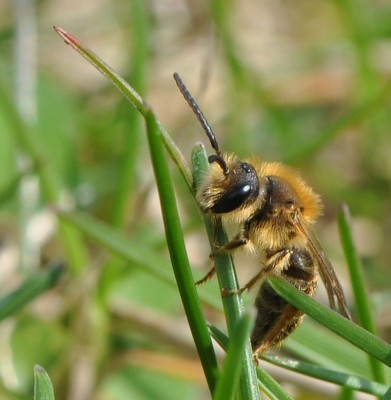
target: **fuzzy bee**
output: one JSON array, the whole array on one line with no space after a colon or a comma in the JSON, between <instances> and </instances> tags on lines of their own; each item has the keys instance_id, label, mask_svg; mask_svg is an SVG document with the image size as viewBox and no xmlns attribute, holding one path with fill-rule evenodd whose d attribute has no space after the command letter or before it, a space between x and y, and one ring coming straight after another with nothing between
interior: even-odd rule
<instances>
[{"instance_id":1,"label":"fuzzy bee","mask_svg":"<svg viewBox=\"0 0 391 400\"><path fill-rule=\"evenodd\" d=\"M223 223L234 223L238 228L237 234L227 243L211 252L212 257L225 252L231 252L239 248L255 251L259 254L263 267L258 274L238 290L224 293L240 293L251 288L258 280L262 282L255 301L257 314L251 340L254 355L260 354L281 343L299 324L303 317L303 313L277 294L264 278L272 274L283 278L299 290L310 296L314 296L317 286L319 273L327 291L330 307L335 310L338 304L340 312L350 319L344 293L332 266L326 257L312 227L322 210L321 200L296 172L281 163L264 162L255 157L243 161L234 155L222 154L214 134L202 112L178 75L174 73L174 78L180 90L200 122L216 154L209 156L210 169L205 175L195 197L203 213L221 217Z\"/></svg>"}]
</instances>

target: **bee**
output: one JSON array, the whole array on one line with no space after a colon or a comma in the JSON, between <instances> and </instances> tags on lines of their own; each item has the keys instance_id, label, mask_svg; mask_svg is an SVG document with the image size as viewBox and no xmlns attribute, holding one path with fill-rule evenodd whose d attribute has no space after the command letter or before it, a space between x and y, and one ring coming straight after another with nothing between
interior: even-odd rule
<instances>
[{"instance_id":1,"label":"bee","mask_svg":"<svg viewBox=\"0 0 391 400\"><path fill-rule=\"evenodd\" d=\"M215 152L209 156L210 169L205 175L195 197L202 212L220 218L224 224L233 224L238 227L237 234L224 245L212 251L211 257L224 253L230 253L238 249L245 249L258 253L263 267L249 282L239 289L232 291L222 290L223 294L238 293L248 290L261 279L261 284L255 302L257 313L254 327L251 338L252 349L255 357L272 348L281 344L303 319L303 313L277 294L265 278L272 275L283 278L296 288L311 297L316 293L319 274L326 288L330 307L336 311L336 302L342 315L351 319L343 291L331 263L327 259L312 227L322 211L322 203L320 197L303 180L296 172L281 163L273 162L264 162L255 157L242 160L235 155L222 153L214 134L201 110L178 75L174 73L174 78L180 90L200 122ZM198 282L203 282L211 277L214 272L213 268L205 278Z\"/></svg>"}]
</instances>

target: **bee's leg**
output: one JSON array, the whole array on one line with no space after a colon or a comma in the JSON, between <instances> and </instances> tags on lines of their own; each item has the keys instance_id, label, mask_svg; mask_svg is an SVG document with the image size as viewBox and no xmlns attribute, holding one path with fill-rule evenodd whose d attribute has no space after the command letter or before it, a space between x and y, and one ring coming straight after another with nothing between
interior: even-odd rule
<instances>
[{"instance_id":1,"label":"bee's leg","mask_svg":"<svg viewBox=\"0 0 391 400\"><path fill-rule=\"evenodd\" d=\"M218 242L218 233L219 229L222 229L222 225L221 218L216 216L212 216L213 226L213 244L214 248L218 248L219 247Z\"/></svg>"},{"instance_id":2,"label":"bee's leg","mask_svg":"<svg viewBox=\"0 0 391 400\"><path fill-rule=\"evenodd\" d=\"M249 241L250 222L248 220L238 234L226 244L220 247L215 247L210 254L209 257L212 258L219 255L229 253L239 248L240 247L245 246Z\"/></svg>"},{"instance_id":3,"label":"bee's leg","mask_svg":"<svg viewBox=\"0 0 391 400\"><path fill-rule=\"evenodd\" d=\"M288 263L291 256L291 252L287 247L275 253L269 257L264 268L242 287L238 289L234 290L230 290L222 289L221 292L223 296L230 294L241 294L246 290L250 290L253 285L277 269L282 269Z\"/></svg>"},{"instance_id":4,"label":"bee's leg","mask_svg":"<svg viewBox=\"0 0 391 400\"><path fill-rule=\"evenodd\" d=\"M259 361L258 357L256 353L254 353L253 356L253 363L255 367L258 367L259 365Z\"/></svg>"},{"instance_id":5,"label":"bee's leg","mask_svg":"<svg viewBox=\"0 0 391 400\"><path fill-rule=\"evenodd\" d=\"M220 255L229 253L237 249L242 246L246 245L248 243L248 239L244 238L239 235L235 237L230 241L224 245L220 247L216 247L210 254L209 256L212 260L215 257Z\"/></svg>"},{"instance_id":6,"label":"bee's leg","mask_svg":"<svg viewBox=\"0 0 391 400\"><path fill-rule=\"evenodd\" d=\"M207 273L206 275L195 283L196 285L197 286L204 283L208 281L212 278L216 271L214 265Z\"/></svg>"},{"instance_id":7,"label":"bee's leg","mask_svg":"<svg viewBox=\"0 0 391 400\"><path fill-rule=\"evenodd\" d=\"M231 294L242 294L245 290L249 290L256 282L264 277L270 273L273 270L268 268L264 268L250 280L247 284L240 288L239 289L229 290L223 288L221 291L222 296L225 296Z\"/></svg>"}]
</instances>

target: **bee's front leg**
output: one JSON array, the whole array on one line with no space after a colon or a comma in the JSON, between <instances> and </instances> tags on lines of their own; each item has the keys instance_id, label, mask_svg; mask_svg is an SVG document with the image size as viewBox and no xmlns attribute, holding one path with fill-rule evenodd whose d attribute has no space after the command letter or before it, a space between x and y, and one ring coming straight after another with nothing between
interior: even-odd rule
<instances>
[{"instance_id":1,"label":"bee's front leg","mask_svg":"<svg viewBox=\"0 0 391 400\"><path fill-rule=\"evenodd\" d=\"M213 259L215 257L224 254L230 253L235 250L247 244L249 240L250 239L241 236L241 234L239 234L236 236L230 241L224 245L219 247L216 246L211 252L209 256L209 258Z\"/></svg>"},{"instance_id":2,"label":"bee's front leg","mask_svg":"<svg viewBox=\"0 0 391 400\"><path fill-rule=\"evenodd\" d=\"M235 250L239 248L248 244L250 239L249 240L250 227L251 219L244 224L244 225L236 236L224 245L219 247L215 246L215 247L211 252L209 256L212 259L219 255L230 253Z\"/></svg>"}]
</instances>

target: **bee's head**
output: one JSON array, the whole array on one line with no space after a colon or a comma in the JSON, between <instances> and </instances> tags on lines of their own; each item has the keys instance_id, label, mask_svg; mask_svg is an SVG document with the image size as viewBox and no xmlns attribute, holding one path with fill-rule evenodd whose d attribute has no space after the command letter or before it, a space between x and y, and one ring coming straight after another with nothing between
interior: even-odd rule
<instances>
[{"instance_id":1,"label":"bee's head","mask_svg":"<svg viewBox=\"0 0 391 400\"><path fill-rule=\"evenodd\" d=\"M239 160L234 156L228 155L217 159L212 156L208 159L211 163L211 169L205 176L203 183L197 193L197 199L203 212L214 214L223 214L241 210L252 204L259 197L259 182L256 171L252 165L246 162Z\"/></svg>"},{"instance_id":2,"label":"bee's head","mask_svg":"<svg viewBox=\"0 0 391 400\"><path fill-rule=\"evenodd\" d=\"M182 94L192 109L207 135L215 154L209 156L208 160L211 165L211 169L205 177L204 181L197 193L197 199L203 212L215 214L223 214L242 209L255 201L259 193L259 181L254 167L249 163L238 160L236 157L223 155L220 149L216 138L208 122L194 99L184 84L179 75L175 73L174 78Z\"/></svg>"}]
</instances>

